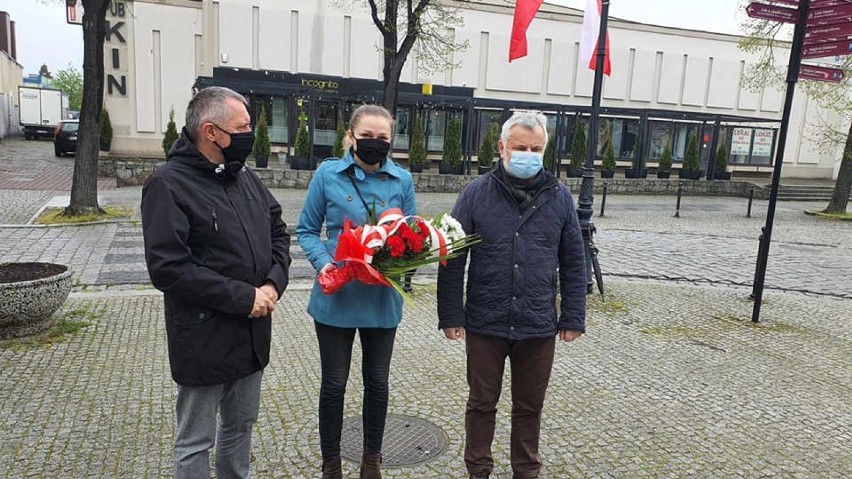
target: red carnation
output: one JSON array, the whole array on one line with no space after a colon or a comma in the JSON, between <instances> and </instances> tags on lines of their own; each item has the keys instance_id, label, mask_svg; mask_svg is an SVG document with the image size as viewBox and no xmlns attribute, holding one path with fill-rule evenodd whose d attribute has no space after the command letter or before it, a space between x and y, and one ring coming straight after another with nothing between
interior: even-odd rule
<instances>
[{"instance_id":1,"label":"red carnation","mask_svg":"<svg viewBox=\"0 0 852 479\"><path fill-rule=\"evenodd\" d=\"M406 238L406 242L410 250L415 253L421 253L423 249L423 241L420 237L416 235L412 235L410 238Z\"/></svg>"},{"instance_id":2,"label":"red carnation","mask_svg":"<svg viewBox=\"0 0 852 479\"><path fill-rule=\"evenodd\" d=\"M386 242L386 246L389 248L391 256L394 258L399 258L403 256L405 252L405 244L402 238L394 235L389 237Z\"/></svg>"},{"instance_id":3,"label":"red carnation","mask_svg":"<svg viewBox=\"0 0 852 479\"><path fill-rule=\"evenodd\" d=\"M423 220L418 220L417 222L418 232L419 236L424 240L430 236L429 229L428 231L428 227L426 224Z\"/></svg>"}]
</instances>

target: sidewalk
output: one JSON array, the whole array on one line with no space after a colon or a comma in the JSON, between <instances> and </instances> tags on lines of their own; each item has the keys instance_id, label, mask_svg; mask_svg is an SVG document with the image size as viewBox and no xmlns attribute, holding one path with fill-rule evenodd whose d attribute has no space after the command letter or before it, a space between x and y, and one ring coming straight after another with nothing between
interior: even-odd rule
<instances>
[{"instance_id":1,"label":"sidewalk","mask_svg":"<svg viewBox=\"0 0 852 479\"><path fill-rule=\"evenodd\" d=\"M612 281L606 306L595 300L588 322L588 334L573 344L559 344L543 422L542 455L546 467L541 478L718 478L722 477L841 478L852 469L852 403L852 311L847 300L817 298L796 294L767 293L762 325L748 323L751 307L742 289ZM161 296L151 289L108 288L100 293L74 293L62 310L91 317L91 325L61 343L35 349L0 349L0 477L59 477L136 478L170 477L175 389L169 377ZM253 471L257 478L316 478L320 460L316 426L319 362L311 320L306 314L307 285L301 282L286 292L275 313L272 360L265 374L260 418L255 434ZM416 287L414 302L407 306L398 337L392 370L390 412L427 420L446 433L447 450L423 465L385 469L387 478L442 479L465 477L462 461L465 384L463 343L446 341L436 329L434 284L427 280ZM509 392L499 404L495 479L509 479L508 452ZM360 414L360 355L355 351L345 415ZM357 477L356 464L345 462L346 477Z\"/></svg>"}]
</instances>

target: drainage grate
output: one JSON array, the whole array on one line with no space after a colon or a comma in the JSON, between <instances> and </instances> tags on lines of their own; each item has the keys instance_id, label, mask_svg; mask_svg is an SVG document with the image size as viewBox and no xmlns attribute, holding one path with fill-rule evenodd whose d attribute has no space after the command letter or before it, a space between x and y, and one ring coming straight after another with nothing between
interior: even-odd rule
<instances>
[{"instance_id":1,"label":"drainage grate","mask_svg":"<svg viewBox=\"0 0 852 479\"><path fill-rule=\"evenodd\" d=\"M404 415L388 414L383 443L383 467L397 467L414 465L426 462L438 456L445 450L447 443L446 434L437 426L424 420ZM344 418L341 442L341 457L360 463L362 451L362 416Z\"/></svg>"}]
</instances>

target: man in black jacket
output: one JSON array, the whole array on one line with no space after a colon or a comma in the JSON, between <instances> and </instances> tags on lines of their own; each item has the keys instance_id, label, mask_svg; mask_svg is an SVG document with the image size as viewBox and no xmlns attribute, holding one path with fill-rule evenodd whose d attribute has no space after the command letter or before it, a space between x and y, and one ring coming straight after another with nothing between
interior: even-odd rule
<instances>
[{"instance_id":1,"label":"man in black jacket","mask_svg":"<svg viewBox=\"0 0 852 479\"><path fill-rule=\"evenodd\" d=\"M500 397L505 360L509 357L512 374L512 416L510 453L514 479L537 479L542 468L539 446L541 414L553 363L556 337L570 342L584 333L586 284L584 250L576 209L568 188L542 167L544 150L547 144L546 119L541 113L515 113L504 125L498 145L501 159L492 170L473 181L459 195L452 213L467 233L479 235L483 241L470 249L466 304L463 303L463 285L467 253L449 262L438 274L438 305L439 327L448 339L465 339L469 390L465 419L466 438L464 460L471 479L488 478L494 465L491 449L495 426L496 406ZM560 315L556 310L556 293L561 293Z\"/></svg>"},{"instance_id":2,"label":"man in black jacket","mask_svg":"<svg viewBox=\"0 0 852 479\"><path fill-rule=\"evenodd\" d=\"M212 87L199 91L188 105L183 133L170 150L167 163L152 175L143 188L141 207L147 266L153 285L164 293L165 313L171 371L178 388L176 411L175 478L209 478L209 450L216 444L216 475L219 479L250 477L251 431L258 414L262 371L269 362L271 335L271 315L288 282L290 240L281 217L281 207L256 176L243 165L255 142L244 96L226 88Z\"/></svg>"}]
</instances>

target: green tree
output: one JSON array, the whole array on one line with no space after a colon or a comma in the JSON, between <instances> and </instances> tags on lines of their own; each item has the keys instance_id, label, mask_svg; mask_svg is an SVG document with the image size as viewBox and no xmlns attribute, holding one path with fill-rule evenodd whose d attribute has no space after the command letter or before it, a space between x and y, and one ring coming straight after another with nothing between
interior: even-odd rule
<instances>
[{"instance_id":1,"label":"green tree","mask_svg":"<svg viewBox=\"0 0 852 479\"><path fill-rule=\"evenodd\" d=\"M427 155L425 144L425 136L419 114L414 114L414 129L409 152L409 165L422 165L426 163Z\"/></svg>"},{"instance_id":2,"label":"green tree","mask_svg":"<svg viewBox=\"0 0 852 479\"><path fill-rule=\"evenodd\" d=\"M294 152L295 156L305 157L309 157L311 153L311 143L305 119L300 117L298 129L296 137L295 151Z\"/></svg>"},{"instance_id":3,"label":"green tree","mask_svg":"<svg viewBox=\"0 0 852 479\"><path fill-rule=\"evenodd\" d=\"M555 160L555 134L551 132L547 143L543 157L543 164L545 169L549 171L553 171Z\"/></svg>"},{"instance_id":4,"label":"green tree","mask_svg":"<svg viewBox=\"0 0 852 479\"><path fill-rule=\"evenodd\" d=\"M716 157L715 162L715 172L720 173L725 173L727 169L728 161L727 149L724 145L720 144L718 148Z\"/></svg>"},{"instance_id":5,"label":"green tree","mask_svg":"<svg viewBox=\"0 0 852 479\"><path fill-rule=\"evenodd\" d=\"M572 141L570 167L574 170L578 170L583 168L586 159L587 145L586 137L583 124L578 121L577 123Z\"/></svg>"},{"instance_id":6,"label":"green tree","mask_svg":"<svg viewBox=\"0 0 852 479\"><path fill-rule=\"evenodd\" d=\"M167 129L165 133L164 137L162 141L162 146L165 153L167 156L173 144L179 137L176 127L174 119L175 114L174 112L174 108L172 107L169 114L169 121L167 125Z\"/></svg>"},{"instance_id":7,"label":"green tree","mask_svg":"<svg viewBox=\"0 0 852 479\"><path fill-rule=\"evenodd\" d=\"M67 68L58 71L51 81L51 86L62 91L68 95L69 101L68 109L79 111L82 103L83 83L83 77L82 72L69 63Z\"/></svg>"},{"instance_id":8,"label":"green tree","mask_svg":"<svg viewBox=\"0 0 852 479\"><path fill-rule=\"evenodd\" d=\"M332 4L348 10L357 5L368 7L374 24L382 38L380 49L383 59L383 79L384 85L383 106L391 112L395 111L398 94L398 86L404 65L412 51L416 53L418 74L427 77L434 73L458 67L458 63L454 58L454 52L465 51L470 43L466 40L456 39L454 32L461 29L464 24L464 19L459 8L454 3L441 0L335 0Z\"/></svg>"},{"instance_id":9,"label":"green tree","mask_svg":"<svg viewBox=\"0 0 852 479\"><path fill-rule=\"evenodd\" d=\"M852 186L852 97L849 93L852 88L849 74L840 85L818 81L799 81L796 86L811 98L818 107L826 112L809 121L809 127L805 129L805 136L816 143L823 153L836 153L839 149L840 145L844 145L839 170L831 200L823 212L834 214L842 214L846 212ZM783 28L779 23L748 19L743 25L744 35L740 43L740 49L758 58L742 75L742 85L750 91L759 93L765 89L783 90L787 66L786 58L792 29ZM848 73L852 68L852 56L845 56L840 68ZM786 61L779 61L778 56L784 57ZM784 50L779 52L776 48Z\"/></svg>"},{"instance_id":10,"label":"green tree","mask_svg":"<svg viewBox=\"0 0 852 479\"><path fill-rule=\"evenodd\" d=\"M336 135L334 144L332 150L332 156L337 158L341 158L345 155L344 139L346 134L346 130L344 126L342 121L338 119L336 131Z\"/></svg>"},{"instance_id":11,"label":"green tree","mask_svg":"<svg viewBox=\"0 0 852 479\"><path fill-rule=\"evenodd\" d=\"M700 168L700 164L698 144L697 133L692 133L688 141L682 168L686 173L697 173Z\"/></svg>"},{"instance_id":12,"label":"green tree","mask_svg":"<svg viewBox=\"0 0 852 479\"><path fill-rule=\"evenodd\" d=\"M670 172L672 167L672 153L669 146L667 144L664 148L658 164L659 171L666 172Z\"/></svg>"},{"instance_id":13,"label":"green tree","mask_svg":"<svg viewBox=\"0 0 852 479\"><path fill-rule=\"evenodd\" d=\"M269 136L267 114L264 106L261 105L258 112L258 116L255 127L255 132L256 136L252 153L256 161L264 162L270 156L271 148Z\"/></svg>"},{"instance_id":14,"label":"green tree","mask_svg":"<svg viewBox=\"0 0 852 479\"><path fill-rule=\"evenodd\" d=\"M616 163L614 151L612 141L607 141L604 151L602 159L602 170L607 171L614 171L616 167Z\"/></svg>"},{"instance_id":15,"label":"green tree","mask_svg":"<svg viewBox=\"0 0 852 479\"><path fill-rule=\"evenodd\" d=\"M488 168L492 166L494 157L497 149L496 144L498 133L498 125L496 121L491 121L487 129L478 153L478 165L483 168Z\"/></svg>"},{"instance_id":16,"label":"green tree","mask_svg":"<svg viewBox=\"0 0 852 479\"><path fill-rule=\"evenodd\" d=\"M106 145L110 145L113 137L113 131L109 114L107 110L103 109L101 113L100 121L100 125L99 142L103 150L107 151L110 149Z\"/></svg>"},{"instance_id":17,"label":"green tree","mask_svg":"<svg viewBox=\"0 0 852 479\"><path fill-rule=\"evenodd\" d=\"M462 158L461 133L461 124L458 118L452 117L449 122L446 131L443 154L443 160L446 165L453 167L460 165Z\"/></svg>"}]
</instances>

